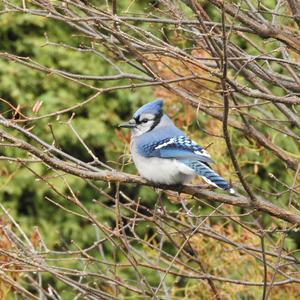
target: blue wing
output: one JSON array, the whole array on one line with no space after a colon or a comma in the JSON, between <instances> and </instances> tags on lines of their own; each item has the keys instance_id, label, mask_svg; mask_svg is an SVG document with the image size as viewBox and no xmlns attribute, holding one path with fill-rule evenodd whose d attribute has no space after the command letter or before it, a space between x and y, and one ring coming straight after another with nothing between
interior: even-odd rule
<instances>
[{"instance_id":1,"label":"blue wing","mask_svg":"<svg viewBox=\"0 0 300 300\"><path fill-rule=\"evenodd\" d=\"M229 183L223 178L210 168L209 163L213 162L208 153L201 147L191 140L185 136L178 136L171 138L167 138L150 143L146 144L142 144L138 149L141 155L148 157L173 158L179 160L186 165L192 169L195 173L199 175L207 182L212 185L228 191L233 194L234 192Z\"/></svg>"},{"instance_id":2,"label":"blue wing","mask_svg":"<svg viewBox=\"0 0 300 300\"><path fill-rule=\"evenodd\" d=\"M213 163L213 161L208 153L201 147L191 140L185 136L179 136L171 138L167 138L160 140L158 140L148 144L144 144L140 145L139 150L140 154L147 157L174 158L180 160L184 160L188 159L200 161L206 163Z\"/></svg>"}]
</instances>

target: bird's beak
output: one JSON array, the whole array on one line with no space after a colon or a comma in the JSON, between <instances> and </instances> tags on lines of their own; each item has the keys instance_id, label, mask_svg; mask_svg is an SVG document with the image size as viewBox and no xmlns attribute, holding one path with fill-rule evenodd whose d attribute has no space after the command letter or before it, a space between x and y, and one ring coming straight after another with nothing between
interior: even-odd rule
<instances>
[{"instance_id":1,"label":"bird's beak","mask_svg":"<svg viewBox=\"0 0 300 300\"><path fill-rule=\"evenodd\" d=\"M119 128L135 128L136 126L136 121L133 119L132 119L129 121L118 125Z\"/></svg>"}]
</instances>

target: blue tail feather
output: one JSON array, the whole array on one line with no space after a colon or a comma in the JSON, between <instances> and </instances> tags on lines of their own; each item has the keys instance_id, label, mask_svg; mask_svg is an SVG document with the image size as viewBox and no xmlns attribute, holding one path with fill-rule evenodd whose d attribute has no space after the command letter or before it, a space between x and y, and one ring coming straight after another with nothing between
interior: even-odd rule
<instances>
[{"instance_id":1,"label":"blue tail feather","mask_svg":"<svg viewBox=\"0 0 300 300\"><path fill-rule=\"evenodd\" d=\"M212 185L220 188L224 190L229 190L232 194L233 190L228 182L211 169L208 165L200 161L184 161L185 164L194 170L196 174L200 175L205 181Z\"/></svg>"}]
</instances>

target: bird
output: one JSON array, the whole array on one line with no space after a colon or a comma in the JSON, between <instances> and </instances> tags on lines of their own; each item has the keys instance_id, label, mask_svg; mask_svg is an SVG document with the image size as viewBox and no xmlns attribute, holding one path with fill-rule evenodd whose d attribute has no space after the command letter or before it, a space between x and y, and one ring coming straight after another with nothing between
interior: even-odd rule
<instances>
[{"instance_id":1,"label":"bird","mask_svg":"<svg viewBox=\"0 0 300 300\"><path fill-rule=\"evenodd\" d=\"M157 184L169 185L186 184L190 182L196 175L201 176L207 183L230 193L235 194L234 190L228 182L214 171L210 166L213 162L212 158L206 150L188 137L184 132L177 128L173 122L163 111L163 107L164 101L161 99L157 99L140 107L133 115L132 119L119 125L120 128L131 128L131 143L130 147L132 159L140 175L147 180Z\"/></svg>"}]
</instances>

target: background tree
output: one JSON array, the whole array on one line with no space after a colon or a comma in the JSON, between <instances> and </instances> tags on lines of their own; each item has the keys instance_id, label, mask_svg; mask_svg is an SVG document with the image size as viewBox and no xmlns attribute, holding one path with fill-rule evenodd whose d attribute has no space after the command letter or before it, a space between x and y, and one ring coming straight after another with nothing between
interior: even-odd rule
<instances>
[{"instance_id":1,"label":"background tree","mask_svg":"<svg viewBox=\"0 0 300 300\"><path fill-rule=\"evenodd\" d=\"M300 131L299 104L300 5L295 0L239 1L110 1L11 1L1 0L0 31L0 88L1 184L0 299L41 299L187 299L295 299L299 298L299 202L299 136ZM208 148L216 162L215 170L233 183L240 196L235 197L202 185L176 187L158 186L139 177L129 158L129 133L116 129L116 124L128 119L136 108L156 97L164 97L168 114L200 144Z\"/></svg>"}]
</instances>

